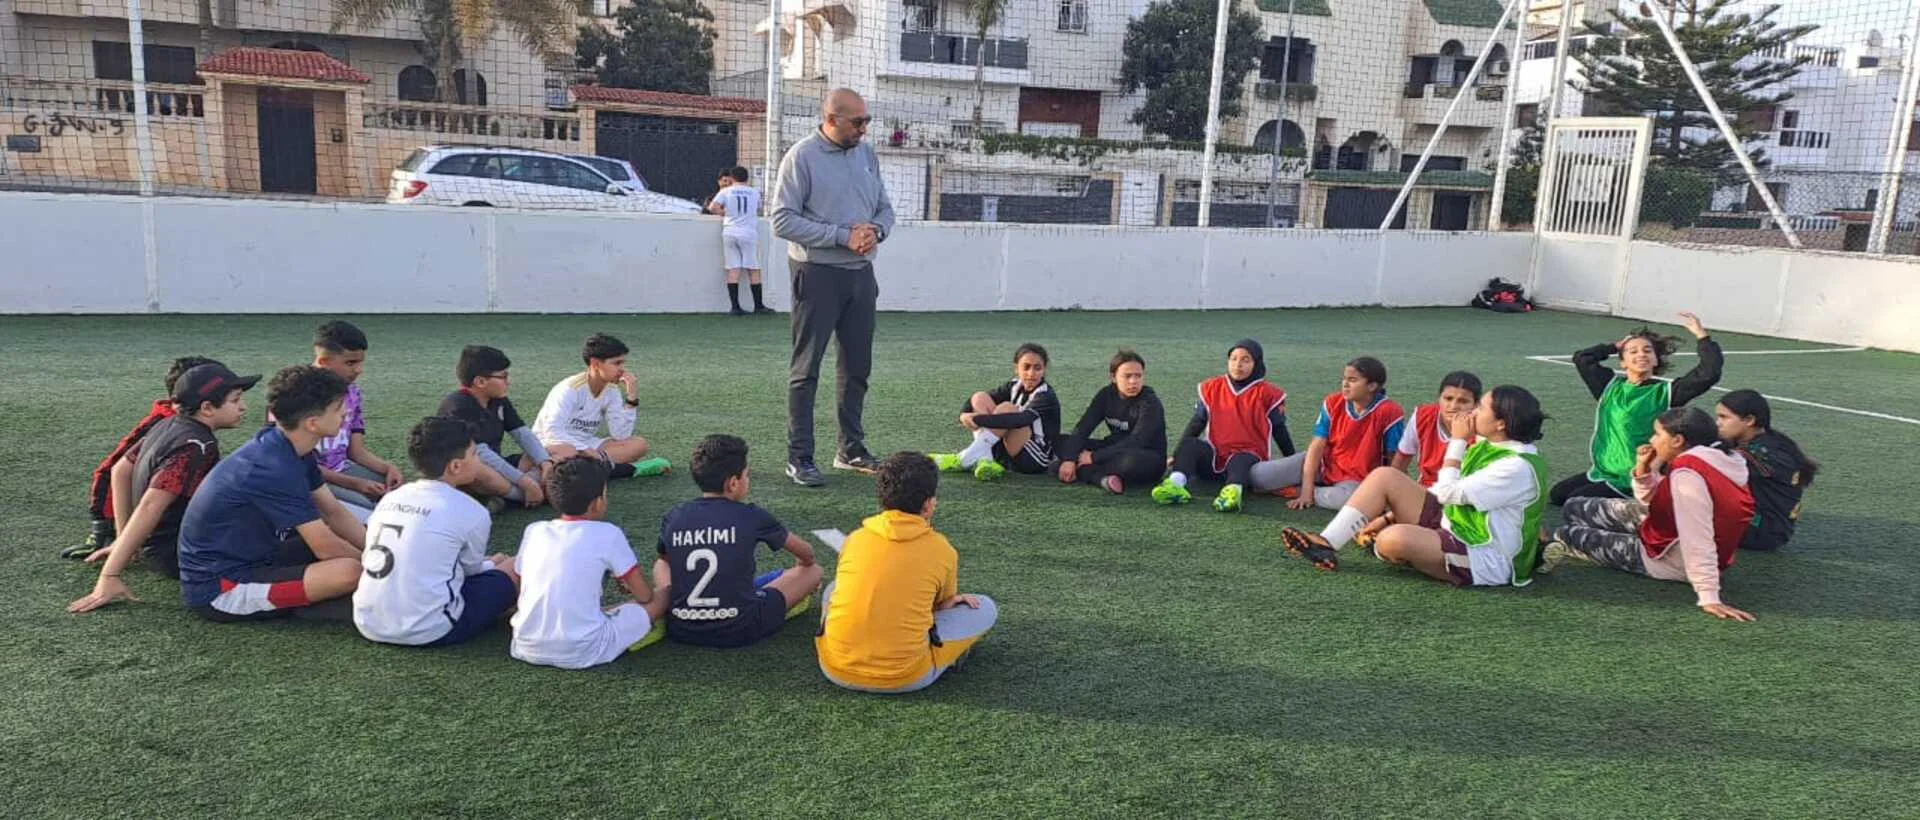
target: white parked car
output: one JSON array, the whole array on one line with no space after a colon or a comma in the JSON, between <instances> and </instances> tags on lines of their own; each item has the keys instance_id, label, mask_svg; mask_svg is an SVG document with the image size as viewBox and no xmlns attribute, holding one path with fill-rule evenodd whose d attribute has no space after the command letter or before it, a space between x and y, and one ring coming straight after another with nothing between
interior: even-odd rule
<instances>
[{"instance_id":1,"label":"white parked car","mask_svg":"<svg viewBox=\"0 0 1920 820\"><path fill-rule=\"evenodd\" d=\"M698 214L701 208L688 201L647 191L634 191L619 184L583 162L558 154L526 149L473 146L430 146L417 149L392 172L387 203L462 206L490 206L544 209L587 209L672 214Z\"/></svg>"},{"instance_id":2,"label":"white parked car","mask_svg":"<svg viewBox=\"0 0 1920 820\"><path fill-rule=\"evenodd\" d=\"M590 155L571 154L567 157L583 162L606 176L615 183L636 192L642 192L651 190L647 185L645 179L630 162L620 159Z\"/></svg>"}]
</instances>

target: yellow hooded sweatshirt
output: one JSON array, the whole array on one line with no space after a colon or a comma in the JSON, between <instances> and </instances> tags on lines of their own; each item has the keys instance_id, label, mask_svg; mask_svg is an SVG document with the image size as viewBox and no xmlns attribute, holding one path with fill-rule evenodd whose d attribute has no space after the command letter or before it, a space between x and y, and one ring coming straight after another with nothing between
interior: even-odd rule
<instances>
[{"instance_id":1,"label":"yellow hooded sweatshirt","mask_svg":"<svg viewBox=\"0 0 1920 820\"><path fill-rule=\"evenodd\" d=\"M828 675L842 683L879 690L911 685L937 667L952 664L974 641L951 641L938 648L931 644L935 607L957 595L957 553L945 537L932 529L926 518L895 510L886 510L865 520L861 528L847 538L837 564L836 577L816 647L820 664Z\"/></svg>"}]
</instances>

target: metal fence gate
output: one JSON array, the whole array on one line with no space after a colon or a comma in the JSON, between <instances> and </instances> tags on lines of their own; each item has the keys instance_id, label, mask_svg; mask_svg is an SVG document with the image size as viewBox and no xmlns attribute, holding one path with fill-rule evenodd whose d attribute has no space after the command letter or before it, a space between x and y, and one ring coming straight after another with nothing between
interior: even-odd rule
<instances>
[{"instance_id":1,"label":"metal fence gate","mask_svg":"<svg viewBox=\"0 0 1920 820\"><path fill-rule=\"evenodd\" d=\"M1637 228L1652 125L1648 118L1567 118L1550 124L1545 145L1546 156L1536 219L1536 227L1541 233L1630 240Z\"/></svg>"}]
</instances>

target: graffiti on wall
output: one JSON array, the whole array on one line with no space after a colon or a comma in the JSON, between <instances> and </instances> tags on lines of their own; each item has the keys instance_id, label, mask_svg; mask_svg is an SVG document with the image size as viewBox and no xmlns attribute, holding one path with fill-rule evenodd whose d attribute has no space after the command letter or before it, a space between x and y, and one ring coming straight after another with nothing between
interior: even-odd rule
<instances>
[{"instance_id":1,"label":"graffiti on wall","mask_svg":"<svg viewBox=\"0 0 1920 820\"><path fill-rule=\"evenodd\" d=\"M77 134L118 136L125 133L124 119L114 117L76 116L58 113L46 114L28 114L23 122L24 134L33 135L44 131L49 137L60 137L70 130Z\"/></svg>"}]
</instances>

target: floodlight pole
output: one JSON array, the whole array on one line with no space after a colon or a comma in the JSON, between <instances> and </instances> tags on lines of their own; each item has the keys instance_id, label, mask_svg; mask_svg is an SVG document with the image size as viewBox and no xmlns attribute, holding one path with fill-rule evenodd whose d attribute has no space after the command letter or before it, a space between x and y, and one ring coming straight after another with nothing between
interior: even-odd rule
<instances>
[{"instance_id":1,"label":"floodlight pole","mask_svg":"<svg viewBox=\"0 0 1920 820\"><path fill-rule=\"evenodd\" d=\"M1213 184L1213 166L1215 147L1219 132L1219 121L1225 66L1224 62L1229 18L1232 10L1233 0L1219 0L1216 16L1205 139L1200 197L1197 219L1197 227L1209 227Z\"/></svg>"},{"instance_id":2,"label":"floodlight pole","mask_svg":"<svg viewBox=\"0 0 1920 820\"><path fill-rule=\"evenodd\" d=\"M1290 60L1295 30L1295 0L1288 0L1287 14L1288 18L1287 33L1281 66L1279 116L1276 122L1268 191L1267 226L1274 227L1277 210L1277 194L1282 153L1284 141L1284 128L1287 121ZM1296 224L1301 203L1296 202Z\"/></svg>"},{"instance_id":3,"label":"floodlight pole","mask_svg":"<svg viewBox=\"0 0 1920 820\"><path fill-rule=\"evenodd\" d=\"M140 0L126 0L125 6L128 19L129 46L131 61L132 98L136 137L139 195L151 197L154 193L155 159L153 149L147 93L147 82L144 58L144 27Z\"/></svg>"},{"instance_id":4,"label":"floodlight pole","mask_svg":"<svg viewBox=\"0 0 1920 820\"><path fill-rule=\"evenodd\" d=\"M780 161L780 133L783 120L781 108L782 82L782 69L779 50L781 31L780 22L781 0L768 0L768 18L766 63L765 118L764 154L760 187L762 191L773 194L779 189L775 177ZM775 242L767 242L761 267L769 270L774 267ZM770 209L773 203L771 195L763 199L763 206Z\"/></svg>"}]
</instances>

